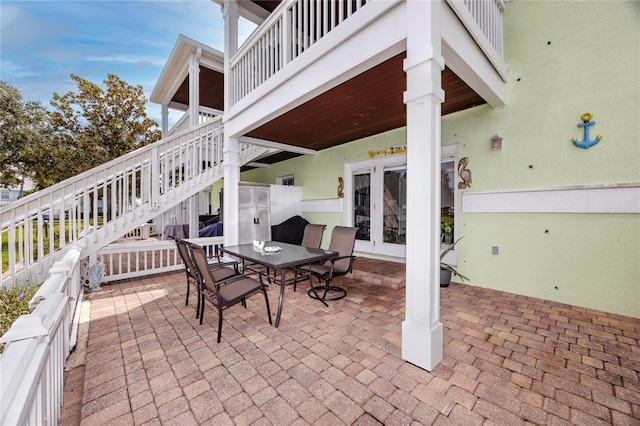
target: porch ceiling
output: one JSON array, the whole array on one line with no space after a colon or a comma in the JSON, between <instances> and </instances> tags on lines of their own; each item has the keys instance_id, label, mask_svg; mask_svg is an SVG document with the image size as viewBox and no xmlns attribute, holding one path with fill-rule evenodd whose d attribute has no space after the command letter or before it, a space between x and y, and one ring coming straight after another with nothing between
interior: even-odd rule
<instances>
[{"instance_id":1,"label":"porch ceiling","mask_svg":"<svg viewBox=\"0 0 640 426\"><path fill-rule=\"evenodd\" d=\"M403 99L403 94L406 89L406 76L403 68L404 52L326 92L300 106L253 130L248 135L254 137L312 149L318 151L401 127L406 125L406 109ZM442 106L442 115L466 109L486 102L472 90L449 69L445 68L442 74L442 86L445 92L445 101ZM281 152L261 161L270 164L294 157L299 154Z\"/></svg>"},{"instance_id":2,"label":"porch ceiling","mask_svg":"<svg viewBox=\"0 0 640 426\"><path fill-rule=\"evenodd\" d=\"M248 136L316 150L321 150L404 126L406 122L406 110L402 95L406 89L406 76L403 68L404 52L326 92L298 107L251 131ZM442 115L448 114L487 103L447 67L442 74L442 86L445 93L445 101L442 106ZM200 105L222 110L224 101L223 94L224 81L222 73L201 66L200 79ZM188 105L188 76L171 100L178 103ZM271 164L301 155L287 152L281 152L260 160L264 163Z\"/></svg>"}]
</instances>

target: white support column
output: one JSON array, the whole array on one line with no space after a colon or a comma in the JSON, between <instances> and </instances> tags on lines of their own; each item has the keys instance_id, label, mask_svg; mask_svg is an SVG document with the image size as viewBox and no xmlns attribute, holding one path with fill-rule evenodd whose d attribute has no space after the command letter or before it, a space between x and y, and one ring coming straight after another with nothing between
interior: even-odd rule
<instances>
[{"instance_id":1,"label":"white support column","mask_svg":"<svg viewBox=\"0 0 640 426\"><path fill-rule=\"evenodd\" d=\"M228 246L237 244L239 237L239 223L238 219L239 211L240 154L240 144L238 139L230 137L228 129L228 123L225 123L223 154L223 204L224 244ZM230 66L230 59L238 50L238 28L239 12L236 0L225 0L222 10L225 26L224 84L225 97L224 102L224 110L228 111L234 102L235 96Z\"/></svg>"},{"instance_id":2,"label":"white support column","mask_svg":"<svg viewBox=\"0 0 640 426\"><path fill-rule=\"evenodd\" d=\"M442 359L443 347L443 328L440 318L439 256L440 226L440 182L441 104L445 98L441 86L441 73L444 67L444 60L441 55L440 11L443 4L439 1L407 1L407 57L404 63L407 80L407 89L404 95L404 101L407 107L407 227L405 309L405 319L402 324L402 358L427 370L433 370Z\"/></svg>"},{"instance_id":3,"label":"white support column","mask_svg":"<svg viewBox=\"0 0 640 426\"><path fill-rule=\"evenodd\" d=\"M161 123L162 136L165 137L168 131L168 126L169 112L168 105L162 105L161 108L161 117L162 125Z\"/></svg>"},{"instance_id":4,"label":"white support column","mask_svg":"<svg viewBox=\"0 0 640 426\"><path fill-rule=\"evenodd\" d=\"M239 193L240 171L240 163L239 140L227 137L225 131L223 158L223 181L224 185L223 198L223 209L224 243L226 246L237 245L239 236Z\"/></svg>"},{"instance_id":5,"label":"white support column","mask_svg":"<svg viewBox=\"0 0 640 426\"><path fill-rule=\"evenodd\" d=\"M224 80L224 110L228 111L235 101L235 93L233 85L233 80L230 67L230 58L237 52L238 46L238 26L239 14L237 2L234 0L225 0L222 10L224 20L225 30Z\"/></svg>"},{"instance_id":6,"label":"white support column","mask_svg":"<svg viewBox=\"0 0 640 426\"><path fill-rule=\"evenodd\" d=\"M194 127L198 124L199 106L199 75L200 69L199 62L201 55L201 49L197 47L197 52L190 55L189 68L189 119L190 127Z\"/></svg>"}]
</instances>

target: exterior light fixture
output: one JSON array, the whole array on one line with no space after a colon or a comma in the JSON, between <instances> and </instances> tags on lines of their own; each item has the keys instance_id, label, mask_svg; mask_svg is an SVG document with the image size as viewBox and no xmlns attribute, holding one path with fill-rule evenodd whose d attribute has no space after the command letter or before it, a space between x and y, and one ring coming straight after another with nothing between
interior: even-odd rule
<instances>
[{"instance_id":1,"label":"exterior light fixture","mask_svg":"<svg viewBox=\"0 0 640 426\"><path fill-rule=\"evenodd\" d=\"M500 151L502 148L502 142L503 138L497 134L491 138L491 150L494 151Z\"/></svg>"}]
</instances>

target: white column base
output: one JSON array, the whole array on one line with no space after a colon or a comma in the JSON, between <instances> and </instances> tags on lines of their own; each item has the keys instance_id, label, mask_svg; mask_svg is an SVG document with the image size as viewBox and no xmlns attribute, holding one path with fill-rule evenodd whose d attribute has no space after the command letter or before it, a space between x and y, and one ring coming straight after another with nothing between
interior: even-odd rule
<instances>
[{"instance_id":1,"label":"white column base","mask_svg":"<svg viewBox=\"0 0 640 426\"><path fill-rule=\"evenodd\" d=\"M402 358L407 361L424 369L430 371L434 369L442 359L443 355L443 327L442 323L438 323L432 330L426 325L414 323L406 320L402 324Z\"/></svg>"}]
</instances>

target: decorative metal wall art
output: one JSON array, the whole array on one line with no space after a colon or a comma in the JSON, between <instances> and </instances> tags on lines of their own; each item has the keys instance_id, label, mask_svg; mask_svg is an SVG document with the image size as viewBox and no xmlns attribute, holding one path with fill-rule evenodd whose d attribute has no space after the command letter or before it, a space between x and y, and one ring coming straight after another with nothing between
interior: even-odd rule
<instances>
[{"instance_id":1,"label":"decorative metal wall art","mask_svg":"<svg viewBox=\"0 0 640 426\"><path fill-rule=\"evenodd\" d=\"M370 158L374 158L375 156L384 155L391 155L396 154L403 153L407 151L407 149L406 145L400 145L398 146L394 146L390 147L385 150L375 151L369 151L368 153Z\"/></svg>"},{"instance_id":2,"label":"decorative metal wall art","mask_svg":"<svg viewBox=\"0 0 640 426\"><path fill-rule=\"evenodd\" d=\"M583 128L583 140L578 141L576 137L572 137L573 144L580 148L587 149L595 145L602 139L602 135L597 134L595 139L590 139L589 134L589 127L593 126L597 123L592 120L592 114L588 112L581 115L582 123L579 123L578 126Z\"/></svg>"},{"instance_id":3,"label":"decorative metal wall art","mask_svg":"<svg viewBox=\"0 0 640 426\"><path fill-rule=\"evenodd\" d=\"M471 187L471 171L465 167L468 165L468 157L463 157L465 158L460 159L458 165L458 173L463 182L458 182L458 189L465 189Z\"/></svg>"}]
</instances>

